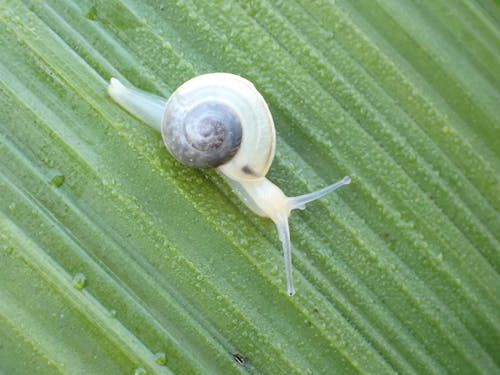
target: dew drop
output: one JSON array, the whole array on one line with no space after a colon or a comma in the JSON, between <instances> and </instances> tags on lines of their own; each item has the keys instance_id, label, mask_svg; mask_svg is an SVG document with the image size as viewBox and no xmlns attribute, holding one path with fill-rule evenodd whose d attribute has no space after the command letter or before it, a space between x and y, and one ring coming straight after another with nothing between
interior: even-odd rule
<instances>
[{"instance_id":1,"label":"dew drop","mask_svg":"<svg viewBox=\"0 0 500 375\"><path fill-rule=\"evenodd\" d=\"M346 348L347 346L347 342L345 340L341 339L340 339L337 344L337 348L338 350L342 350Z\"/></svg>"},{"instance_id":2,"label":"dew drop","mask_svg":"<svg viewBox=\"0 0 500 375\"><path fill-rule=\"evenodd\" d=\"M167 358L166 353L160 352L159 352L155 354L155 361L158 365L165 366L167 362Z\"/></svg>"},{"instance_id":3,"label":"dew drop","mask_svg":"<svg viewBox=\"0 0 500 375\"><path fill-rule=\"evenodd\" d=\"M147 371L144 368L140 367L135 370L134 375L147 375Z\"/></svg>"},{"instance_id":4,"label":"dew drop","mask_svg":"<svg viewBox=\"0 0 500 375\"><path fill-rule=\"evenodd\" d=\"M167 41L162 44L163 49L164 49L169 52L173 50L173 46ZM162 144L163 146L163 143Z\"/></svg>"},{"instance_id":5,"label":"dew drop","mask_svg":"<svg viewBox=\"0 0 500 375\"><path fill-rule=\"evenodd\" d=\"M64 184L65 180L65 178L64 174L60 171L56 169L53 169L49 171L48 176L48 183L56 187L60 187Z\"/></svg>"},{"instance_id":6,"label":"dew drop","mask_svg":"<svg viewBox=\"0 0 500 375\"><path fill-rule=\"evenodd\" d=\"M245 249L249 249L250 245L248 239L245 238L241 238L239 242L240 246Z\"/></svg>"},{"instance_id":7,"label":"dew drop","mask_svg":"<svg viewBox=\"0 0 500 375\"><path fill-rule=\"evenodd\" d=\"M96 20L97 16L97 7L94 5L89 9L85 15L86 18L93 21Z\"/></svg>"},{"instance_id":8,"label":"dew drop","mask_svg":"<svg viewBox=\"0 0 500 375\"><path fill-rule=\"evenodd\" d=\"M279 271L278 267L275 265L274 265L271 270L270 273L273 277L274 276L278 275Z\"/></svg>"},{"instance_id":9,"label":"dew drop","mask_svg":"<svg viewBox=\"0 0 500 375\"><path fill-rule=\"evenodd\" d=\"M77 273L73 276L72 283L73 287L78 290L83 290L85 287L87 282L87 278L86 277L83 273Z\"/></svg>"}]
</instances>

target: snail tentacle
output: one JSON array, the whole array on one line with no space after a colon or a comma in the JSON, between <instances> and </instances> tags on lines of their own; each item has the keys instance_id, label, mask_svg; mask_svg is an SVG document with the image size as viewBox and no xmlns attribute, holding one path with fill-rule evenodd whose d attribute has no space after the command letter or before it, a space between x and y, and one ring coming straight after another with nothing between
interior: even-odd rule
<instances>
[{"instance_id":1,"label":"snail tentacle","mask_svg":"<svg viewBox=\"0 0 500 375\"><path fill-rule=\"evenodd\" d=\"M291 245L288 220L289 216L294 209L304 209L306 204L316 200L344 185L348 184L352 181L349 176L345 176L344 178L337 182L326 187L310 193L294 197L287 197L282 190L266 178L256 181L235 181L226 177L225 179L232 188L233 192L254 212L258 215L271 218L275 224L282 245L286 274L288 295L292 296L295 292L292 273L292 266Z\"/></svg>"},{"instance_id":2,"label":"snail tentacle","mask_svg":"<svg viewBox=\"0 0 500 375\"><path fill-rule=\"evenodd\" d=\"M285 268L287 283L287 291L290 296L294 296L295 292L292 273L292 266L291 245L289 228L288 219L288 214L284 212L278 214L274 222L276 226L279 237L282 243L284 260L285 262Z\"/></svg>"},{"instance_id":3,"label":"snail tentacle","mask_svg":"<svg viewBox=\"0 0 500 375\"><path fill-rule=\"evenodd\" d=\"M305 209L305 205L310 202L318 199L332 191L337 189L342 186L349 184L351 182L351 178L349 176L345 176L344 178L340 180L335 183L313 192L306 194L294 197L290 197L288 198L290 206L294 209Z\"/></svg>"}]
</instances>

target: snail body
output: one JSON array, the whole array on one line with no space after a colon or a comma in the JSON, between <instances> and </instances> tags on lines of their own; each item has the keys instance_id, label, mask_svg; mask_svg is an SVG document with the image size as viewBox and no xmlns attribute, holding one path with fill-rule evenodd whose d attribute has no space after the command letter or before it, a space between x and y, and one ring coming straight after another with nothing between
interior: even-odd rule
<instances>
[{"instance_id":1,"label":"snail body","mask_svg":"<svg viewBox=\"0 0 500 375\"><path fill-rule=\"evenodd\" d=\"M292 276L291 249L288 218L293 209L304 209L307 203L317 199L343 185L350 183L348 175L338 182L315 192L295 197L287 197L282 190L265 177L271 165L275 152L276 137L274 125L270 111L264 99L251 82L239 76L226 73L212 73L196 77L183 84L172 94L168 100L135 88L125 86L115 78L111 79L108 88L109 95L125 109L160 132L168 150L180 162L191 167L211 167L216 169L238 196L252 211L261 216L268 217L275 223L283 248L287 280L287 289L289 296L295 293Z\"/></svg>"}]
</instances>

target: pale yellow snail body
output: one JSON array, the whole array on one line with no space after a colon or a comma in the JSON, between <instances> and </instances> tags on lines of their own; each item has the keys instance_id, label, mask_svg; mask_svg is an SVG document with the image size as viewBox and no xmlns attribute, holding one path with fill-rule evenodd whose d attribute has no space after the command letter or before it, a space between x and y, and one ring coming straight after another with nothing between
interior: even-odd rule
<instances>
[{"instance_id":1,"label":"pale yellow snail body","mask_svg":"<svg viewBox=\"0 0 500 375\"><path fill-rule=\"evenodd\" d=\"M307 203L317 199L343 185L351 183L348 176L333 184L315 192L297 197L288 197L275 185L265 177L274 158L276 137L272 117L267 104L251 82L239 76L225 73L212 73L195 77L179 87L168 100L143 91L125 86L115 78L111 79L108 89L110 96L125 109L160 132L169 151L177 160L191 167L214 167L248 207L258 215L271 218L276 225L283 248L289 296L294 294L291 260L291 250L288 217L293 209L304 209Z\"/></svg>"}]
</instances>

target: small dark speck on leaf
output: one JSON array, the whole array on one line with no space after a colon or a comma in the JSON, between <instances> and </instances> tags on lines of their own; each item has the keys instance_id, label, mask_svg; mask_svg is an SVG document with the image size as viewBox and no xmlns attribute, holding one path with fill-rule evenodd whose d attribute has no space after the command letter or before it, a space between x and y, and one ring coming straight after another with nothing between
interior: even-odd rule
<instances>
[{"instance_id":1,"label":"small dark speck on leaf","mask_svg":"<svg viewBox=\"0 0 500 375\"><path fill-rule=\"evenodd\" d=\"M232 353L232 357L235 362L239 365L242 366L246 366L248 362L248 358L244 356L240 353L238 352L234 352L236 353Z\"/></svg>"}]
</instances>

